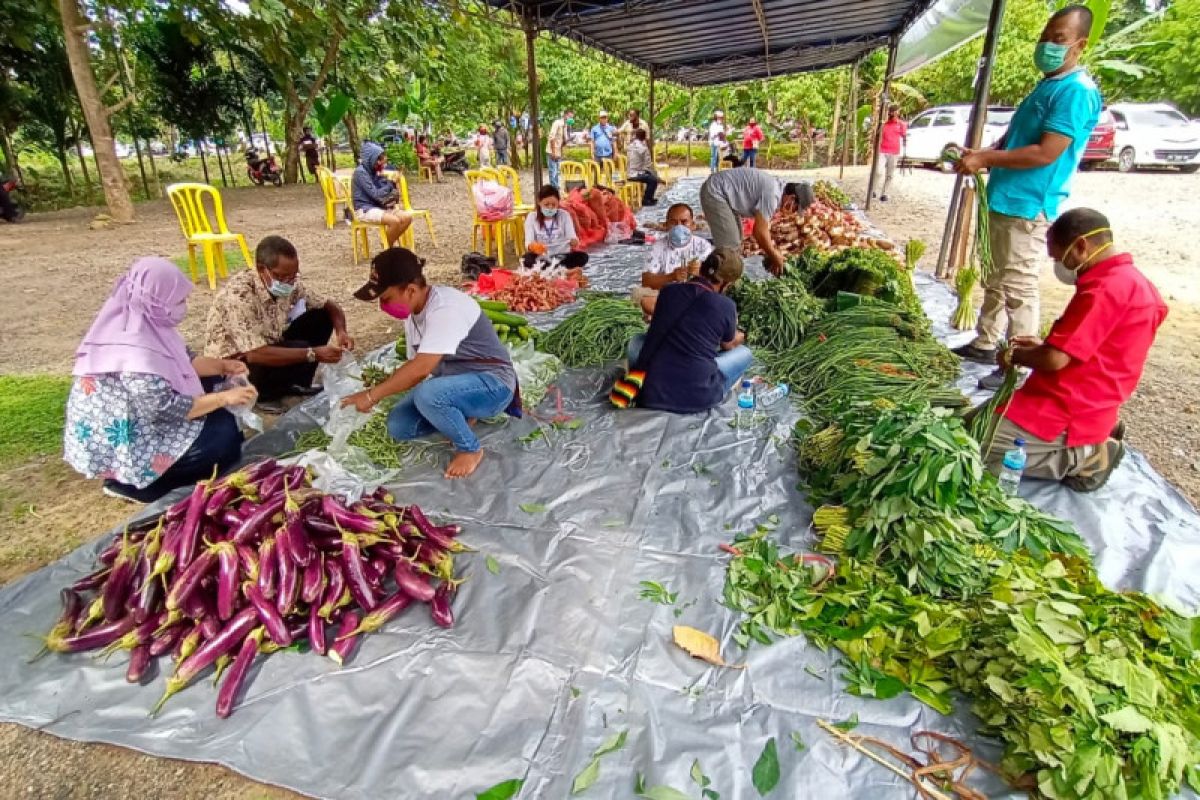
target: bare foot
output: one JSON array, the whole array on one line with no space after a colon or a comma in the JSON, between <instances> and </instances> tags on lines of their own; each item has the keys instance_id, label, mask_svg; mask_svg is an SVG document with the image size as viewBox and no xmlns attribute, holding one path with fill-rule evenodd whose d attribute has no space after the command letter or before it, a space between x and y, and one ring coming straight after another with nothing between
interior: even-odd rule
<instances>
[{"instance_id":1,"label":"bare foot","mask_svg":"<svg viewBox=\"0 0 1200 800\"><path fill-rule=\"evenodd\" d=\"M456 479L468 477L477 469L483 458L483 450L475 452L461 452L454 455L443 475L448 479Z\"/></svg>"}]
</instances>

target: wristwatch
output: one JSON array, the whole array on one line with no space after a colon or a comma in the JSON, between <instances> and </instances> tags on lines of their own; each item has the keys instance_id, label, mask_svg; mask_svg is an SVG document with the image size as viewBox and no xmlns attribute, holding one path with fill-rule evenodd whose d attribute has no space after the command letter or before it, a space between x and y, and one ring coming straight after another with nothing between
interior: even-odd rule
<instances>
[{"instance_id":1,"label":"wristwatch","mask_svg":"<svg viewBox=\"0 0 1200 800\"><path fill-rule=\"evenodd\" d=\"M312 347L308 347L306 355L307 361L310 363L316 361L316 355L315 351Z\"/></svg>"}]
</instances>

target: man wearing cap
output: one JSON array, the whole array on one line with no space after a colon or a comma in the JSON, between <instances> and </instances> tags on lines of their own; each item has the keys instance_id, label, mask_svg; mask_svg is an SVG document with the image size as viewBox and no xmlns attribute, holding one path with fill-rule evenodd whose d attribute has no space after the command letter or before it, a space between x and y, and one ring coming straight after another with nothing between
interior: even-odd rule
<instances>
[{"instance_id":1,"label":"man wearing cap","mask_svg":"<svg viewBox=\"0 0 1200 800\"><path fill-rule=\"evenodd\" d=\"M770 231L771 219L779 209L803 211L815 200L811 184L805 181L784 183L765 171L739 168L715 172L706 179L700 190L700 201L710 229L714 246L740 250L742 239L742 218L753 219L753 237L764 254L764 266L775 276L782 274L784 258L774 243Z\"/></svg>"},{"instance_id":2,"label":"man wearing cap","mask_svg":"<svg viewBox=\"0 0 1200 800\"><path fill-rule=\"evenodd\" d=\"M387 427L391 437L401 442L440 432L450 440L455 452L444 474L448 479L465 478L477 469L483 457L482 446L470 427L476 419L493 417L505 410L519 414L517 379L508 350L501 343L492 324L474 299L453 287L428 285L423 272L425 261L405 248L390 248L373 258L370 280L354 294L360 300L379 303L380 311L404 322L408 360L382 384L344 398L341 404L367 414L386 397L413 390L388 412Z\"/></svg>"},{"instance_id":3,"label":"man wearing cap","mask_svg":"<svg viewBox=\"0 0 1200 800\"><path fill-rule=\"evenodd\" d=\"M347 332L345 316L339 305L309 290L300 279L298 255L293 243L279 236L267 236L259 243L255 252L255 268L235 274L223 285L214 298L207 317L204 355L211 358L240 360L248 366L249 379L258 391L259 409L267 413L282 413L284 408L279 401L286 396L309 396L321 391L311 385L319 363L338 363L345 349L353 349L355 342ZM337 344L329 344L332 335Z\"/></svg>"},{"instance_id":4,"label":"man wearing cap","mask_svg":"<svg viewBox=\"0 0 1200 800\"><path fill-rule=\"evenodd\" d=\"M716 248L701 264L699 274L685 283L671 283L660 290L647 334L634 336L627 353L630 367L646 373L636 402L639 407L682 413L704 412L719 405L749 367L753 356L744 344L745 334L738 329L736 304L724 294L743 274L743 261L738 251L728 248Z\"/></svg>"},{"instance_id":5,"label":"man wearing cap","mask_svg":"<svg viewBox=\"0 0 1200 800\"><path fill-rule=\"evenodd\" d=\"M710 147L710 172L717 173L722 154L722 142L727 135L727 131L724 120L723 111L717 110L713 112L713 117L709 127L708 136Z\"/></svg>"},{"instance_id":6,"label":"man wearing cap","mask_svg":"<svg viewBox=\"0 0 1200 800\"><path fill-rule=\"evenodd\" d=\"M616 128L609 123L608 111L601 110L598 115L598 123L591 128L589 139L589 144L592 160L597 161L607 158L613 158L614 152L614 144L617 133Z\"/></svg>"}]
</instances>

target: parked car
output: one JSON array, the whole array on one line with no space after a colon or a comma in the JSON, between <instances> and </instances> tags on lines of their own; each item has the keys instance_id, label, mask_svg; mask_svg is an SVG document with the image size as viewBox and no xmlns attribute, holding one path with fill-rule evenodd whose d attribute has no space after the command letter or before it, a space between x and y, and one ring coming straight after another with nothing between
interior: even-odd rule
<instances>
[{"instance_id":1,"label":"parked car","mask_svg":"<svg viewBox=\"0 0 1200 800\"><path fill-rule=\"evenodd\" d=\"M1112 114L1107 108L1102 110L1097 124L1090 135L1084 154L1081 159L1080 168L1085 170L1090 169L1114 158L1116 125Z\"/></svg>"},{"instance_id":2,"label":"parked car","mask_svg":"<svg viewBox=\"0 0 1200 800\"><path fill-rule=\"evenodd\" d=\"M945 146L952 143L962 145L966 142L971 106L967 104L957 104L932 108L919 114L909 123L907 140L903 153L908 162L938 166L944 170L949 170L949 165L941 161L941 154ZM981 143L983 147L990 147L1006 132L1014 110L1007 106L988 106Z\"/></svg>"},{"instance_id":3,"label":"parked car","mask_svg":"<svg viewBox=\"0 0 1200 800\"><path fill-rule=\"evenodd\" d=\"M1109 107L1115 123L1115 160L1120 171L1129 172L1141 167L1176 167L1182 172L1193 173L1200 169L1200 129L1172 105L1164 103L1143 104L1117 103Z\"/></svg>"}]
</instances>

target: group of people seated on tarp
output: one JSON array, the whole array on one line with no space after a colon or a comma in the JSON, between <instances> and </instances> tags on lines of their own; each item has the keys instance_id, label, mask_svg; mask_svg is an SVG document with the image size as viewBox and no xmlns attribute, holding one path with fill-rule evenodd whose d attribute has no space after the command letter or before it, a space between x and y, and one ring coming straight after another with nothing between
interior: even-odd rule
<instances>
[{"instance_id":1,"label":"group of people seated on tarp","mask_svg":"<svg viewBox=\"0 0 1200 800\"><path fill-rule=\"evenodd\" d=\"M235 275L217 292L209 311L203 353L190 351L179 331L193 285L171 261L141 258L118 281L77 350L64 436L65 458L79 473L102 480L105 493L143 503L234 465L240 458L242 434L228 409L270 404L287 395L311 395L317 365L337 362L354 344L340 306L303 285L297 249L282 237L268 236L257 246L254 269ZM1014 340L1002 363L1027 367L1031 374L1004 410L996 451L984 455L996 469L1007 439L1024 438L1029 456L1025 474L1062 480L1084 491L1111 472L1125 450L1118 411L1137 385L1155 332L1167 313L1161 298L1127 253L1118 252L1107 218L1090 209L1072 209L1048 227L1047 249L1060 279L1075 286L1075 294L1044 340L1025 337ZM770 235L770 220L780 206L811 203L811 186L783 183L761 171L741 168L715 173L699 193L714 242L698 237L695 210L682 203L667 208L665 233L651 247L634 299L650 318L649 330L629 346L629 367L645 373L636 405L678 413L705 412L721 404L752 362L727 290L742 278L741 218L751 219L767 265L774 273L783 263ZM484 454L470 423L507 411L519 415L520 393L510 355L476 301L458 289L427 282L423 259L405 248L390 247L373 258L368 281L354 295L404 323L408 359L390 378L341 401L366 414L387 397L408 392L388 413L388 430L397 441L441 433L455 450L444 474L451 479L474 473ZM544 187L526 223L526 243L585 262L587 238L575 221L612 213L604 192L562 197L554 187ZM1101 463L1079 485L1080 465Z\"/></svg>"}]
</instances>

